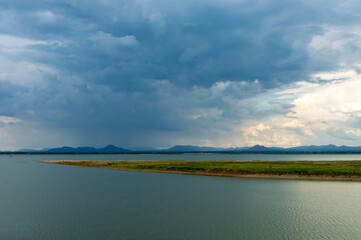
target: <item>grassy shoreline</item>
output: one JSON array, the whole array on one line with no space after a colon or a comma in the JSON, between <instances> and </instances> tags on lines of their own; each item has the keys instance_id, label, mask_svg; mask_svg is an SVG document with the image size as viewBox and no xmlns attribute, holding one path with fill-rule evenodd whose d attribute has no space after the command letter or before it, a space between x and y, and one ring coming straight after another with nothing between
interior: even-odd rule
<instances>
[{"instance_id":1,"label":"grassy shoreline","mask_svg":"<svg viewBox=\"0 0 361 240\"><path fill-rule=\"evenodd\" d=\"M291 179L337 180L354 181L361 181L361 161L179 161L175 160L171 161L102 161L94 160L90 161L78 160L63 160L59 161L39 161L42 162L78 166L93 167L132 171L141 171L171 173L216 176L242 177L255 178L268 178Z\"/></svg>"}]
</instances>

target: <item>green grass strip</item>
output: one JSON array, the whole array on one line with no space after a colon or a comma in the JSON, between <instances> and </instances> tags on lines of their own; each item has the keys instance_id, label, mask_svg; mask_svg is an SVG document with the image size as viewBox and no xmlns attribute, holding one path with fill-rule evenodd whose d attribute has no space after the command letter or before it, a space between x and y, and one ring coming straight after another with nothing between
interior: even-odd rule
<instances>
[{"instance_id":1,"label":"green grass strip","mask_svg":"<svg viewBox=\"0 0 361 240\"><path fill-rule=\"evenodd\" d=\"M123 170L152 171L189 173L194 174L205 174L242 175L255 174L278 175L318 176L345 176L350 177L352 176L361 177L361 161L49 161L54 163L70 165L107 168Z\"/></svg>"}]
</instances>

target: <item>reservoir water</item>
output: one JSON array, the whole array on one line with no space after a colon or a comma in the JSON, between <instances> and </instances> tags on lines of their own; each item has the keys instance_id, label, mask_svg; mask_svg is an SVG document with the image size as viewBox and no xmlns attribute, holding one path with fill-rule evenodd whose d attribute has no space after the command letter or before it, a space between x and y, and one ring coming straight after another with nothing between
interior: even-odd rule
<instances>
[{"instance_id":1,"label":"reservoir water","mask_svg":"<svg viewBox=\"0 0 361 240\"><path fill-rule=\"evenodd\" d=\"M123 171L39 163L36 160L93 159L108 160L233 160L361 160L361 155L353 154L321 155L231 154L175 154L173 155L0 155L0 239L9 240L58 240L74 239L78 240L129 239L306 239L359 239L361 235L361 182L298 180L252 179Z\"/></svg>"}]
</instances>

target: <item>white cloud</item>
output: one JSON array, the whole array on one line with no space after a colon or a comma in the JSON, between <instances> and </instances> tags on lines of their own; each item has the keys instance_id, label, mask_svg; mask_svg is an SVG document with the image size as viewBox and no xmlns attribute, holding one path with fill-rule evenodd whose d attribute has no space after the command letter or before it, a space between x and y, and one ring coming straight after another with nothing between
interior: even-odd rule
<instances>
[{"instance_id":1,"label":"white cloud","mask_svg":"<svg viewBox=\"0 0 361 240\"><path fill-rule=\"evenodd\" d=\"M287 130L287 128L283 128L279 126L280 122L273 120L268 123L259 123L250 127L241 129L242 133L242 137L241 141L250 145L255 145L257 144L269 146L278 146L280 147L287 146L287 147L300 145L300 140L297 134L291 134Z\"/></svg>"},{"instance_id":2,"label":"white cloud","mask_svg":"<svg viewBox=\"0 0 361 240\"><path fill-rule=\"evenodd\" d=\"M332 72L324 72L313 75L322 80L339 79L341 75L343 80L320 82L300 82L286 90L278 92L274 95L279 95L282 100L288 99L293 105L290 112L284 115L274 116L268 119L261 120L256 123L252 122L248 126L242 129L246 142L268 145L283 146L290 146L304 144L326 144L330 143L341 144L361 144L361 103L360 93L361 91L361 74L357 74L353 69L348 71Z\"/></svg>"},{"instance_id":3,"label":"white cloud","mask_svg":"<svg viewBox=\"0 0 361 240\"><path fill-rule=\"evenodd\" d=\"M25 86L30 88L38 86L42 86L44 82L48 81L48 76L57 74L56 70L47 65L35 62L24 61L18 60L13 60L4 56L0 56L0 81L4 81L9 82L15 85Z\"/></svg>"},{"instance_id":4,"label":"white cloud","mask_svg":"<svg viewBox=\"0 0 361 240\"><path fill-rule=\"evenodd\" d=\"M353 65L359 61L359 57L361 52L361 28L358 24L353 26L335 26L327 25L323 26L324 31L325 30L324 34L316 35L313 37L308 49L311 60L310 65L316 65L327 66L328 69L332 68L336 68L337 66L344 65L346 66Z\"/></svg>"},{"instance_id":5,"label":"white cloud","mask_svg":"<svg viewBox=\"0 0 361 240\"><path fill-rule=\"evenodd\" d=\"M353 78L358 77L358 73L353 69L350 70L342 71L327 72L323 72L317 73L312 75L312 79L316 81L317 80L339 80Z\"/></svg>"},{"instance_id":6,"label":"white cloud","mask_svg":"<svg viewBox=\"0 0 361 240\"><path fill-rule=\"evenodd\" d=\"M4 34L0 34L0 48L21 48L33 45L45 45L50 44L46 41L42 41L25 38L9 35Z\"/></svg>"}]
</instances>

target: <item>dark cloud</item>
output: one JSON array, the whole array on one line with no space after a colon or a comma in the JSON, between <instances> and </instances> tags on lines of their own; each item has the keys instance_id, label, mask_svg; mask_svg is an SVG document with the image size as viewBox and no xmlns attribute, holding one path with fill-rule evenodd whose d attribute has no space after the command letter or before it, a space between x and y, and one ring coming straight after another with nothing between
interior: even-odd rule
<instances>
[{"instance_id":1,"label":"dark cloud","mask_svg":"<svg viewBox=\"0 0 361 240\"><path fill-rule=\"evenodd\" d=\"M343 61L353 65L360 50L355 42L360 37L345 30L341 34L337 29L356 27L360 20L359 7L352 0L340 3L325 1L208 1L127 1L84 1L80 0L52 1L34 1L14 0L0 3L0 35L6 37L0 40L1 61L6 64L0 70L0 115L17 117L26 122L35 122L45 128L70 130L69 138L79 138L79 144L97 144L112 143L127 146L147 145L159 146L170 145L184 139L215 138L220 131L233 131L228 127L250 120L290 112L292 104L273 101L266 107L258 105L264 93L296 81L307 80L313 72L337 69ZM332 40L344 42L342 49L334 49ZM328 47L324 50L320 47L325 40ZM344 49L348 54L338 54ZM16 45L8 44L15 39ZM318 36L320 43L314 42Z\"/></svg>"}]
</instances>

